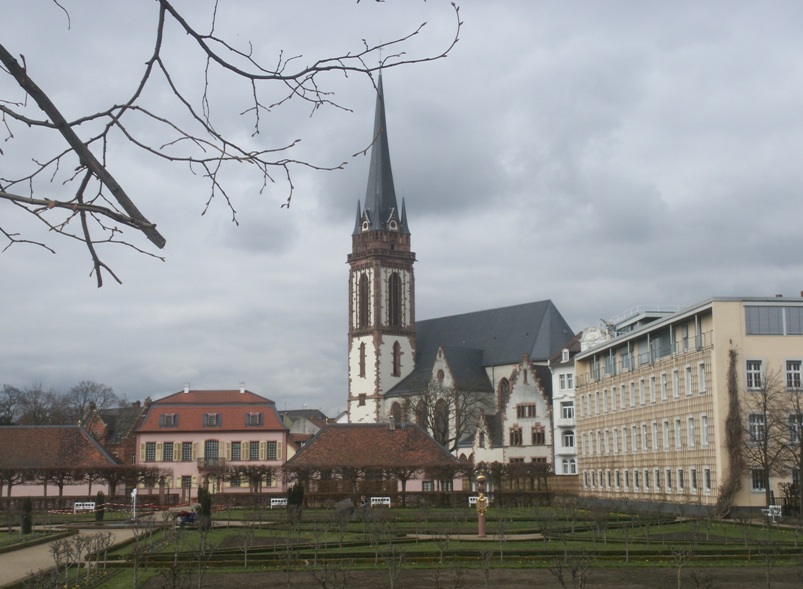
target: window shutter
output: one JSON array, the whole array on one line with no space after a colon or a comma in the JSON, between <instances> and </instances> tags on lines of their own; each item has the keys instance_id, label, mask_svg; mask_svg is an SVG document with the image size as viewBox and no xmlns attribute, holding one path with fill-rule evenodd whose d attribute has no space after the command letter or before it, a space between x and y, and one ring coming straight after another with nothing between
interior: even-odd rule
<instances>
[{"instance_id":1,"label":"window shutter","mask_svg":"<svg viewBox=\"0 0 803 589\"><path fill-rule=\"evenodd\" d=\"M259 441L259 460L263 461L266 460L266 443L265 441L261 441L260 443Z\"/></svg>"},{"instance_id":2,"label":"window shutter","mask_svg":"<svg viewBox=\"0 0 803 589\"><path fill-rule=\"evenodd\" d=\"M193 488L197 487L197 476L193 475L191 479L191 487Z\"/></svg>"},{"instance_id":3,"label":"window shutter","mask_svg":"<svg viewBox=\"0 0 803 589\"><path fill-rule=\"evenodd\" d=\"M192 445L192 459L193 461L197 460L198 456L198 446L197 442L193 442Z\"/></svg>"},{"instance_id":4,"label":"window shutter","mask_svg":"<svg viewBox=\"0 0 803 589\"><path fill-rule=\"evenodd\" d=\"M177 462L181 460L181 453L182 443L180 442L174 442L173 449L173 461Z\"/></svg>"},{"instance_id":5,"label":"window shutter","mask_svg":"<svg viewBox=\"0 0 803 589\"><path fill-rule=\"evenodd\" d=\"M161 442L157 442L156 445L155 460L158 461L163 461L163 443Z\"/></svg>"},{"instance_id":6,"label":"window shutter","mask_svg":"<svg viewBox=\"0 0 803 589\"><path fill-rule=\"evenodd\" d=\"M159 423L160 427L163 427L165 424L165 416L164 414L160 414L159 419Z\"/></svg>"},{"instance_id":7,"label":"window shutter","mask_svg":"<svg viewBox=\"0 0 803 589\"><path fill-rule=\"evenodd\" d=\"M144 462L145 460L146 451L145 448L146 448L146 444L141 442L140 447L140 462Z\"/></svg>"},{"instance_id":8,"label":"window shutter","mask_svg":"<svg viewBox=\"0 0 803 589\"><path fill-rule=\"evenodd\" d=\"M228 442L225 442L225 456L227 460L231 460L231 442L226 441Z\"/></svg>"},{"instance_id":9,"label":"window shutter","mask_svg":"<svg viewBox=\"0 0 803 589\"><path fill-rule=\"evenodd\" d=\"M283 460L282 447L282 443L281 441L277 441L277 450L276 452L277 460Z\"/></svg>"}]
</instances>

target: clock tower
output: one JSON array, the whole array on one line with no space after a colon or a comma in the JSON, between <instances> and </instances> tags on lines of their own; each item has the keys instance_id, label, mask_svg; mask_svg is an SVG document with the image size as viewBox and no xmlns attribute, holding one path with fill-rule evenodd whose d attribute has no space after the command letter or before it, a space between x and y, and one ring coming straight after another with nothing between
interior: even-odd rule
<instances>
[{"instance_id":1,"label":"clock tower","mask_svg":"<svg viewBox=\"0 0 803 589\"><path fill-rule=\"evenodd\" d=\"M349 364L348 420L353 423L370 423L386 421L388 417L384 404L384 394L409 374L414 367L415 351L414 274L415 255L412 251L404 201L400 210L397 204L390 160L381 73L378 80L374 131L364 208L359 203L352 238L352 253L348 256L349 272L349 313L348 354Z\"/></svg>"}]
</instances>

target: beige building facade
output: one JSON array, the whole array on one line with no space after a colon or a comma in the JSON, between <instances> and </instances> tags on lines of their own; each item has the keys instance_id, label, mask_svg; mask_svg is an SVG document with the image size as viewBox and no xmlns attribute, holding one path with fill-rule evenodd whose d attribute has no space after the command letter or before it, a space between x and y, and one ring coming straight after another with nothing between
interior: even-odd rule
<instances>
[{"instance_id":1,"label":"beige building facade","mask_svg":"<svg viewBox=\"0 0 803 589\"><path fill-rule=\"evenodd\" d=\"M792 471L783 476L774 472L768 479L755 464L747 464L736 473L732 467L729 448L750 443L750 416L745 413L747 395L753 395L766 374L774 372L792 393L800 387L800 368L803 357L803 298L714 298L677 312L636 313L625 321L610 324L608 337L596 346L575 356L576 381L575 385L580 493L582 497L639 502L661 502L673 507L694 505L727 511L733 508L761 508L766 506L765 489L768 483L776 498L781 496L779 484L791 481ZM725 425L729 411L728 370L734 362L737 392L742 401L741 421L744 426L738 441L728 437ZM723 486L734 491L723 496ZM729 480L739 480L731 487Z\"/></svg>"}]
</instances>

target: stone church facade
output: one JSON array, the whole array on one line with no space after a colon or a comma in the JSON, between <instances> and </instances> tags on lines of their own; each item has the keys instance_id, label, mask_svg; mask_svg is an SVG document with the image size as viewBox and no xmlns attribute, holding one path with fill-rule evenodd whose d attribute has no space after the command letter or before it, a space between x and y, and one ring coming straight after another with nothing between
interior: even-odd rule
<instances>
[{"instance_id":1,"label":"stone church facade","mask_svg":"<svg viewBox=\"0 0 803 589\"><path fill-rule=\"evenodd\" d=\"M551 419L552 381L547 362L575 334L550 300L546 300L421 321L416 321L414 265L415 261L405 202L398 206L391 167L382 80L379 76L374 135L364 206L358 203L352 238L352 251L348 258L349 269L348 394L348 420L352 423L376 423L392 421L422 421L418 408L423 391L460 390L463 396L447 404L446 428L450 428L450 450L464 459L540 462L551 461L552 432ZM468 398L485 400L481 414L472 414L472 423L459 424L459 404Z\"/></svg>"}]
</instances>

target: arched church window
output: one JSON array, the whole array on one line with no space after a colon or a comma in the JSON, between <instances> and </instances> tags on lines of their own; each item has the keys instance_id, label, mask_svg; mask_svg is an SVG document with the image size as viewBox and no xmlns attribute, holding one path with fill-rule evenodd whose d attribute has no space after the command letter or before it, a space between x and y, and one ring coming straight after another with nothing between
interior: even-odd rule
<instances>
[{"instance_id":1,"label":"arched church window","mask_svg":"<svg viewBox=\"0 0 803 589\"><path fill-rule=\"evenodd\" d=\"M498 388L498 404L500 409L504 408L507 404L510 396L510 384L507 378L502 378L499 383Z\"/></svg>"},{"instance_id":2,"label":"arched church window","mask_svg":"<svg viewBox=\"0 0 803 589\"><path fill-rule=\"evenodd\" d=\"M449 438L449 420L448 407L446 401L443 399L439 399L435 405L433 438L446 448Z\"/></svg>"},{"instance_id":3,"label":"arched church window","mask_svg":"<svg viewBox=\"0 0 803 589\"><path fill-rule=\"evenodd\" d=\"M392 361L393 359L392 376L400 376L401 372L401 347L398 341L393 343Z\"/></svg>"},{"instance_id":4,"label":"arched church window","mask_svg":"<svg viewBox=\"0 0 803 589\"><path fill-rule=\"evenodd\" d=\"M444 371L440 368L437 372L436 377L438 383L442 385L445 376Z\"/></svg>"},{"instance_id":5,"label":"arched church window","mask_svg":"<svg viewBox=\"0 0 803 589\"><path fill-rule=\"evenodd\" d=\"M402 318L402 306L401 302L402 296L402 290L401 279L398 273L394 272L390 276L388 282L388 307L389 311L388 324L393 327L397 327L401 326Z\"/></svg>"},{"instance_id":6,"label":"arched church window","mask_svg":"<svg viewBox=\"0 0 803 589\"><path fill-rule=\"evenodd\" d=\"M391 416L396 424L402 423L402 416L401 407L398 402L394 402L391 407L391 411L390 412Z\"/></svg>"},{"instance_id":7,"label":"arched church window","mask_svg":"<svg viewBox=\"0 0 803 589\"><path fill-rule=\"evenodd\" d=\"M361 343L359 349L359 377L365 377L366 373L366 347L365 343Z\"/></svg>"},{"instance_id":8,"label":"arched church window","mask_svg":"<svg viewBox=\"0 0 803 589\"><path fill-rule=\"evenodd\" d=\"M358 297L358 328L365 328L369 326L369 308L370 302L369 298L370 292L367 274L362 273L359 280Z\"/></svg>"}]
</instances>

